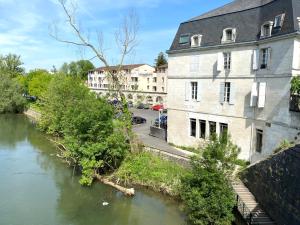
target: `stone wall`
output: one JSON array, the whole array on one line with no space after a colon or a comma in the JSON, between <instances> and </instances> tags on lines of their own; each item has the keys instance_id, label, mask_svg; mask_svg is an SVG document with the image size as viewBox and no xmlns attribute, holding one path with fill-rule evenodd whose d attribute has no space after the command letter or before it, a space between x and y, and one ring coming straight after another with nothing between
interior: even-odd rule
<instances>
[{"instance_id":1,"label":"stone wall","mask_svg":"<svg viewBox=\"0 0 300 225\"><path fill-rule=\"evenodd\" d=\"M242 180L254 195L259 203L260 203L266 212L276 221L278 225L300 225L300 145L297 146L284 151L277 154L248 168L242 176Z\"/></svg>"}]
</instances>

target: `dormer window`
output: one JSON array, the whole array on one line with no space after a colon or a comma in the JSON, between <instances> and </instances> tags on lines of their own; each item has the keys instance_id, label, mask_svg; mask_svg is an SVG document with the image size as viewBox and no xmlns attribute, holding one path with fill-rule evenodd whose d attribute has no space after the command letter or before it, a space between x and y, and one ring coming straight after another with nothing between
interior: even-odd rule
<instances>
[{"instance_id":1,"label":"dormer window","mask_svg":"<svg viewBox=\"0 0 300 225\"><path fill-rule=\"evenodd\" d=\"M236 38L236 29L234 28L227 28L223 30L223 32L222 43L226 43L235 42Z\"/></svg>"},{"instance_id":2,"label":"dormer window","mask_svg":"<svg viewBox=\"0 0 300 225\"><path fill-rule=\"evenodd\" d=\"M281 14L275 17L274 26L275 28L280 27L282 27L284 21L285 15L286 14Z\"/></svg>"},{"instance_id":3,"label":"dormer window","mask_svg":"<svg viewBox=\"0 0 300 225\"><path fill-rule=\"evenodd\" d=\"M269 21L262 25L261 30L261 36L262 38L269 37L271 36L272 32L273 21Z\"/></svg>"},{"instance_id":4,"label":"dormer window","mask_svg":"<svg viewBox=\"0 0 300 225\"><path fill-rule=\"evenodd\" d=\"M197 47L201 46L202 35L193 35L191 38L191 47Z\"/></svg>"},{"instance_id":5,"label":"dormer window","mask_svg":"<svg viewBox=\"0 0 300 225\"><path fill-rule=\"evenodd\" d=\"M188 44L189 43L190 35L186 34L184 34L180 36L179 43L180 44L185 45L183 44Z\"/></svg>"}]
</instances>

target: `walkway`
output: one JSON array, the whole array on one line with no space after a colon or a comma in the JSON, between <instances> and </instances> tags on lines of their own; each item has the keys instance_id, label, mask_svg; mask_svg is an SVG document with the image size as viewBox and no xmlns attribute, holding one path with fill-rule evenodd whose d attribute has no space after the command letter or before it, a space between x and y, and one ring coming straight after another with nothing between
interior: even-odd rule
<instances>
[{"instance_id":1,"label":"walkway","mask_svg":"<svg viewBox=\"0 0 300 225\"><path fill-rule=\"evenodd\" d=\"M236 182L238 183L233 184L233 188L235 191L237 195L237 204L238 210L246 221L247 221L249 225L276 225L276 224L267 214L260 206L255 199L255 198L246 186L240 181Z\"/></svg>"}]
</instances>

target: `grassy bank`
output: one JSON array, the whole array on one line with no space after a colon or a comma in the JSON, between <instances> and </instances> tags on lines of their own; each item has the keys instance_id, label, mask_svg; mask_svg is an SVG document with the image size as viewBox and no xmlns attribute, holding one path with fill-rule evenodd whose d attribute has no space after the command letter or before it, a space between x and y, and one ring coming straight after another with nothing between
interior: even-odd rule
<instances>
[{"instance_id":1,"label":"grassy bank","mask_svg":"<svg viewBox=\"0 0 300 225\"><path fill-rule=\"evenodd\" d=\"M148 152L141 152L139 153L132 154L128 157L127 157L120 167L113 175L113 179L118 179L128 185L130 184L135 185L141 185L147 187L149 187L155 191L163 192L172 196L176 196L179 195L179 189L181 182L180 180L182 176L186 175L189 171L181 166L173 162L165 160L158 156L152 154Z\"/></svg>"}]
</instances>

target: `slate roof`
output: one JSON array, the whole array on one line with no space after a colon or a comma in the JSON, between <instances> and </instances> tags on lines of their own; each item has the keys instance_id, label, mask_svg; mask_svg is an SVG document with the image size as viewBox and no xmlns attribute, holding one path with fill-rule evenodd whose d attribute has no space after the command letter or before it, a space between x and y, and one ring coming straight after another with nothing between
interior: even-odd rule
<instances>
[{"instance_id":1,"label":"slate roof","mask_svg":"<svg viewBox=\"0 0 300 225\"><path fill-rule=\"evenodd\" d=\"M221 45L221 41L224 29L230 27L237 29L237 35L235 43L240 43L260 40L260 32L262 24L268 21L274 21L275 17L280 14L285 13L285 17L283 25L280 29L272 29L272 36L282 35L292 33L299 30L297 19L300 15L300 0L235 0L233 2L180 24L178 31L170 48L169 53L176 50L180 50L191 49L190 43L183 45L179 44L179 39L182 34L188 34L191 36L195 34L203 34L202 38L201 47L207 47Z\"/></svg>"}]
</instances>

